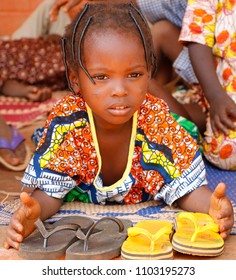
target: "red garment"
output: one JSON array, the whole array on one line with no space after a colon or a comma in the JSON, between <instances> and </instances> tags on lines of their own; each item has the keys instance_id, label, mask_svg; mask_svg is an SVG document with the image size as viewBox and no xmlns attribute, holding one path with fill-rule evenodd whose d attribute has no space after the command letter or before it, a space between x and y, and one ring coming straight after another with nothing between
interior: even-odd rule
<instances>
[{"instance_id":1,"label":"red garment","mask_svg":"<svg viewBox=\"0 0 236 280\"><path fill-rule=\"evenodd\" d=\"M65 68L63 63L60 36L56 35L52 35L54 36L42 37L35 39L27 38L16 40L0 40L0 88L6 80L16 80L30 84L40 86L46 86L51 88L54 90L61 90L67 88L67 83L65 75Z\"/></svg>"}]
</instances>

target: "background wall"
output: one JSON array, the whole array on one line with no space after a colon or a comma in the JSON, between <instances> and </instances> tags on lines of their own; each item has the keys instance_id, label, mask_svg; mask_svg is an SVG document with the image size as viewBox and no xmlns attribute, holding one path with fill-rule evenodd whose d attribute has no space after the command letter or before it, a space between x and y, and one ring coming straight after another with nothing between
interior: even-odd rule
<instances>
[{"instance_id":1,"label":"background wall","mask_svg":"<svg viewBox=\"0 0 236 280\"><path fill-rule=\"evenodd\" d=\"M7 35L9 35L19 27L32 11L36 8L38 4L42 2L42 0L0 0L0 36Z\"/></svg>"}]
</instances>

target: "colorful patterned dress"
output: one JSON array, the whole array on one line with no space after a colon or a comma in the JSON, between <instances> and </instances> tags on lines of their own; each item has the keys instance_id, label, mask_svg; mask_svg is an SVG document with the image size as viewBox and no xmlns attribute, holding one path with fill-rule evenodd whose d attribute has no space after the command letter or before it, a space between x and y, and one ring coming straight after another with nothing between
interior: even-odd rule
<instances>
[{"instance_id":1,"label":"colorful patterned dress","mask_svg":"<svg viewBox=\"0 0 236 280\"><path fill-rule=\"evenodd\" d=\"M114 203L129 204L143 202L151 199L163 200L170 205L179 198L199 187L206 184L205 169L201 154L195 141L171 115L165 102L149 94L148 93L139 110L134 114L129 149L129 153L126 168L121 179L109 186L103 185L101 163L101 159L94 121L92 112L80 95L68 95L57 103L49 116L45 126L44 134L28 167L21 182L28 187L39 188L51 196L69 201L76 200L98 204Z\"/></svg>"},{"instance_id":2,"label":"colorful patterned dress","mask_svg":"<svg viewBox=\"0 0 236 280\"><path fill-rule=\"evenodd\" d=\"M236 101L236 19L236 1L228 0L189 0L184 19L181 33L180 40L184 42L194 42L211 47L215 58L216 70L219 80L222 86L235 103ZM230 130L228 137L222 133L217 137L215 137L212 131L209 116L207 122L207 127L204 139L203 150L206 157L210 162L222 169L236 169L236 131Z\"/></svg>"}]
</instances>

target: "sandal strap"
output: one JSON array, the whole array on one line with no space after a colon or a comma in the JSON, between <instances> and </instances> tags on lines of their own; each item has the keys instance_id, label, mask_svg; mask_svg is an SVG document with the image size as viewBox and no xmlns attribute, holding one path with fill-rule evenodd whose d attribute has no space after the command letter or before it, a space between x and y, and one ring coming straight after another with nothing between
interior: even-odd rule
<instances>
[{"instance_id":1,"label":"sandal strap","mask_svg":"<svg viewBox=\"0 0 236 280\"><path fill-rule=\"evenodd\" d=\"M12 134L11 138L11 142L8 141L2 138L0 138L0 148L3 149L9 149L14 151L19 144L25 140L25 138L11 125L8 126L11 128Z\"/></svg>"},{"instance_id":2,"label":"sandal strap","mask_svg":"<svg viewBox=\"0 0 236 280\"><path fill-rule=\"evenodd\" d=\"M94 232L94 228L100 223L105 220L109 220L113 221L117 224L119 228L119 232L123 232L124 230L124 226L123 222L119 219L114 217L104 217L102 218L93 224L89 229L85 236L85 237L80 238L77 236L80 239L84 241L84 251L88 251L88 242L90 235Z\"/></svg>"},{"instance_id":3,"label":"sandal strap","mask_svg":"<svg viewBox=\"0 0 236 280\"><path fill-rule=\"evenodd\" d=\"M154 249L155 244L157 240L165 234L171 234L172 230L173 229L168 226L165 226L159 229L158 231L153 234L149 231L143 228L134 226L135 227L128 228L128 236L132 236L141 235L141 234L148 238L150 241L150 251L153 251Z\"/></svg>"},{"instance_id":4,"label":"sandal strap","mask_svg":"<svg viewBox=\"0 0 236 280\"><path fill-rule=\"evenodd\" d=\"M187 219L191 221L194 225L195 229L193 234L191 238L191 242L195 242L196 238L198 234L206 231L209 230L217 233L218 231L219 233L219 225L214 222L212 218L212 222L204 224L205 225L199 225L199 223L194 214L190 212L182 212L178 214L178 219Z\"/></svg>"},{"instance_id":5,"label":"sandal strap","mask_svg":"<svg viewBox=\"0 0 236 280\"><path fill-rule=\"evenodd\" d=\"M49 237L57 232L59 232L65 230L70 230L77 231L79 226L75 224L68 224L56 226L53 230L49 231L46 229L43 223L39 218L35 223L36 226L39 231L43 237L44 238L44 242L43 247L46 248L47 246L47 241Z\"/></svg>"}]
</instances>

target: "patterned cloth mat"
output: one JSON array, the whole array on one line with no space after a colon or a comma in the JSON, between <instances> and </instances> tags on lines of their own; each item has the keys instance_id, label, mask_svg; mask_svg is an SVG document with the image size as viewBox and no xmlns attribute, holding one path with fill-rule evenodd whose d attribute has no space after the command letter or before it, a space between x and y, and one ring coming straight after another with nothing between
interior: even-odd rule
<instances>
[{"instance_id":1,"label":"patterned cloth mat","mask_svg":"<svg viewBox=\"0 0 236 280\"><path fill-rule=\"evenodd\" d=\"M59 98L54 97L50 99L43 102L32 102L25 99L16 97L12 97L0 96L0 115L5 119L7 123L12 125L16 127L17 128L21 128L25 126L29 125L33 123L37 120L42 119L51 109L53 105L58 99Z\"/></svg>"},{"instance_id":2,"label":"patterned cloth mat","mask_svg":"<svg viewBox=\"0 0 236 280\"><path fill-rule=\"evenodd\" d=\"M108 205L104 206L77 202L65 203L57 213L48 220L49 222L53 222L65 216L80 215L89 217L95 220L95 221L105 216L111 216L120 218L125 219L130 219L134 224L139 221L149 219L161 219L168 220L172 222L174 221L175 213L181 210L159 203L159 204L155 201L151 201L143 203L128 205ZM235 220L236 218L236 193L233 188L234 183L236 180L236 171L225 171L219 170L207 163L206 162L207 175L209 183L209 186L212 190L218 182L224 181L228 187L227 190L227 194L230 198L233 203ZM0 225L7 225L12 214L19 206L20 202L18 198L3 203L0 207ZM236 234L236 221L232 230L232 234Z\"/></svg>"}]
</instances>

